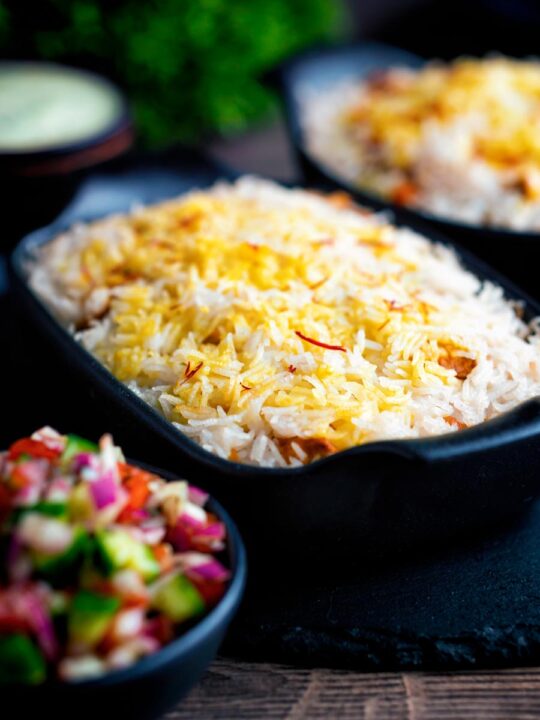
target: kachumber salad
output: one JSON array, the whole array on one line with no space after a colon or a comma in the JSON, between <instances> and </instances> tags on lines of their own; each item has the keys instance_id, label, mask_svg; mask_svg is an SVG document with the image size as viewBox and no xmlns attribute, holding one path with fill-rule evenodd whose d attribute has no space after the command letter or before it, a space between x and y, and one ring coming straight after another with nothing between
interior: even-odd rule
<instances>
[{"instance_id":1,"label":"kachumber salad","mask_svg":"<svg viewBox=\"0 0 540 720\"><path fill-rule=\"evenodd\" d=\"M365 190L371 191L397 203L417 208L437 215L475 224L502 226L519 230L540 230L540 62L522 61L499 57L489 57L484 59L461 58L451 63L432 62L419 69L397 67L378 71L363 79L348 78L320 91L305 91L301 98L301 118L308 151L339 176Z\"/></svg>"},{"instance_id":2,"label":"kachumber salad","mask_svg":"<svg viewBox=\"0 0 540 720\"><path fill-rule=\"evenodd\" d=\"M185 631L219 601L226 589L230 573L217 557L226 545L225 525L205 507L207 494L183 481L168 482L148 471L127 463L109 435L104 435L97 445L74 435L62 435L47 427L26 438L19 440L0 456L0 546L2 555L0 589L0 683L36 684L51 679L71 680L86 679L126 667L159 650Z\"/></svg>"},{"instance_id":3,"label":"kachumber salad","mask_svg":"<svg viewBox=\"0 0 540 720\"><path fill-rule=\"evenodd\" d=\"M248 177L190 193L176 199L88 224L79 224L37 250L29 267L30 285L63 326L117 378L203 448L225 459L277 468L299 466L335 452L375 440L429 436L451 432L483 422L540 393L540 345L535 323L523 320L520 308L505 298L502 289L465 270L452 250L355 205L345 194L322 195Z\"/></svg>"}]
</instances>

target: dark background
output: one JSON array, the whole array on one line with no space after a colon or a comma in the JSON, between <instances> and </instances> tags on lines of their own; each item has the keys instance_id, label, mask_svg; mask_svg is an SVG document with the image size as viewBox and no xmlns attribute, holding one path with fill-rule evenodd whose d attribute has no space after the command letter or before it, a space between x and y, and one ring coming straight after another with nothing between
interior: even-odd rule
<instances>
[{"instance_id":1,"label":"dark background","mask_svg":"<svg viewBox=\"0 0 540 720\"><path fill-rule=\"evenodd\" d=\"M384 40L430 57L451 57L460 53L481 54L494 50L520 56L539 52L540 0L0 0L0 58L43 58L91 68L112 77L127 93L134 107L140 145L157 146L175 142L201 143L217 136L238 133L271 117L276 108L272 97L259 80L263 73L291 54L315 44L366 37Z\"/></svg>"}]
</instances>

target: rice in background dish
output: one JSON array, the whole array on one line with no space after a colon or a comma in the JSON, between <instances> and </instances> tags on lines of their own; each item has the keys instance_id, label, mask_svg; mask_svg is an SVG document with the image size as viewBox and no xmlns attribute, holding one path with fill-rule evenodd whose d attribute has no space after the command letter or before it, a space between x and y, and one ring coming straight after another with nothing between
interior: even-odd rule
<instances>
[{"instance_id":1,"label":"rice in background dish","mask_svg":"<svg viewBox=\"0 0 540 720\"><path fill-rule=\"evenodd\" d=\"M531 332L499 288L478 279L462 268L452 251L406 229L391 226L384 217L359 209L343 194L324 196L248 177L231 184L224 183L124 215L76 226L41 249L30 270L30 284L62 324L121 381L207 450L238 462L275 467L300 465L342 449L380 439L430 436L450 432L485 421L540 392L540 347L536 332Z\"/></svg>"},{"instance_id":2,"label":"rice in background dish","mask_svg":"<svg viewBox=\"0 0 540 720\"><path fill-rule=\"evenodd\" d=\"M301 113L308 151L327 167L353 184L401 204L419 208L437 215L470 223L507 227L519 230L540 230L540 63L489 57L483 60L459 59L450 64L431 63L418 71L405 68L394 68L378 72L361 81L351 78L320 92L305 89L300 95Z\"/></svg>"}]
</instances>

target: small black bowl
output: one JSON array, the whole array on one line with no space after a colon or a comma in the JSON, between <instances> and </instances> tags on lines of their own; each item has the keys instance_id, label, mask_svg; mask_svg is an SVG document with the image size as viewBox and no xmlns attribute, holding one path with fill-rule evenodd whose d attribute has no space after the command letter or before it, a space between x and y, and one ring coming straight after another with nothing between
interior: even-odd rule
<instances>
[{"instance_id":1,"label":"small black bowl","mask_svg":"<svg viewBox=\"0 0 540 720\"><path fill-rule=\"evenodd\" d=\"M52 219L71 198L78 184L89 170L105 165L124 154L132 147L135 135L130 108L121 91L108 80L90 71L49 62L25 61L0 61L0 71L21 73L54 74L61 78L92 85L108 98L111 105L111 117L94 131L73 139L62 140L26 147L0 148L0 181L3 190L4 226L0 244L0 250L9 248L17 235Z\"/></svg>"},{"instance_id":2,"label":"small black bowl","mask_svg":"<svg viewBox=\"0 0 540 720\"><path fill-rule=\"evenodd\" d=\"M376 70L399 66L416 69L422 67L426 61L412 53L384 44L365 42L353 45L330 47L301 54L287 61L266 76L268 83L279 91L282 99L289 133L305 183L330 188L344 189L363 204L378 210L391 209L398 221L412 225L419 220L428 222L449 237L458 241L502 271L536 297L540 296L537 273L537 263L540 258L540 233L514 230L502 227L489 227L462 222L427 212L398 205L370 191L361 189L313 156L308 148L302 125L301 93L306 89L323 90L349 78L363 79Z\"/></svg>"},{"instance_id":3,"label":"small black bowl","mask_svg":"<svg viewBox=\"0 0 540 720\"><path fill-rule=\"evenodd\" d=\"M38 717L44 713L52 715L59 720L126 718L133 720L148 720L159 717L187 694L200 678L214 658L240 603L245 586L247 566L244 546L235 524L220 504L210 498L207 508L225 524L227 532L226 562L231 571L231 579L224 596L214 608L190 629L155 654L147 657L128 668L112 672L98 678L71 682L51 682L36 686L18 686L0 685L3 707L10 708L21 719ZM178 474L136 463L169 480L177 479Z\"/></svg>"}]
</instances>

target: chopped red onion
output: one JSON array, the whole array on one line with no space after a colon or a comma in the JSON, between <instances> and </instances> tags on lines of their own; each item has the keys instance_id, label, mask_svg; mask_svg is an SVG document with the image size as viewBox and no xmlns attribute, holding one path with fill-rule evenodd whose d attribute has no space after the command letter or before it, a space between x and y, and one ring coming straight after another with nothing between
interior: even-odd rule
<instances>
[{"instance_id":1,"label":"chopped red onion","mask_svg":"<svg viewBox=\"0 0 540 720\"><path fill-rule=\"evenodd\" d=\"M95 455L91 453L87 452L81 452L76 455L73 459L73 467L75 472L78 472L82 469L86 467L97 468L97 460Z\"/></svg>"},{"instance_id":2,"label":"chopped red onion","mask_svg":"<svg viewBox=\"0 0 540 720\"><path fill-rule=\"evenodd\" d=\"M226 537L225 536L226 532L224 524L220 522L215 522L209 524L197 531L197 537L201 537L212 538L222 540Z\"/></svg>"},{"instance_id":3,"label":"chopped red onion","mask_svg":"<svg viewBox=\"0 0 540 720\"><path fill-rule=\"evenodd\" d=\"M161 518L147 520L142 522L139 528L143 542L150 545L155 545L161 542L165 536L166 530L165 524Z\"/></svg>"},{"instance_id":4,"label":"chopped red onion","mask_svg":"<svg viewBox=\"0 0 540 720\"><path fill-rule=\"evenodd\" d=\"M45 592L43 588L40 592L35 586L24 589L14 589L13 591L16 596L14 600L14 607L18 616L25 620L35 633L37 641L46 657L51 660L57 656L58 652L58 645L52 621L45 603Z\"/></svg>"},{"instance_id":5,"label":"chopped red onion","mask_svg":"<svg viewBox=\"0 0 540 720\"><path fill-rule=\"evenodd\" d=\"M29 512L23 518L18 526L19 538L24 544L37 551L50 555L63 552L70 546L73 540L74 532L74 527L58 520L35 513Z\"/></svg>"},{"instance_id":6,"label":"chopped red onion","mask_svg":"<svg viewBox=\"0 0 540 720\"><path fill-rule=\"evenodd\" d=\"M193 485L189 485L188 492L188 498L190 502L201 507L205 505L209 497L208 493Z\"/></svg>"},{"instance_id":7,"label":"chopped red onion","mask_svg":"<svg viewBox=\"0 0 540 720\"><path fill-rule=\"evenodd\" d=\"M49 467L49 463L44 459L37 459L33 460L27 460L22 463L18 464L18 473L23 476L29 484L36 485L43 485L43 484L47 478Z\"/></svg>"},{"instance_id":8,"label":"chopped red onion","mask_svg":"<svg viewBox=\"0 0 540 720\"><path fill-rule=\"evenodd\" d=\"M33 566L30 558L25 555L23 545L18 536L14 532L11 536L7 552L6 561L9 577L12 582L22 582L30 578L33 570Z\"/></svg>"},{"instance_id":9,"label":"chopped red onion","mask_svg":"<svg viewBox=\"0 0 540 720\"><path fill-rule=\"evenodd\" d=\"M177 523L193 529L200 529L204 527L204 522L199 519L194 517L190 514L186 512L182 512L178 518Z\"/></svg>"},{"instance_id":10,"label":"chopped red onion","mask_svg":"<svg viewBox=\"0 0 540 720\"><path fill-rule=\"evenodd\" d=\"M191 545L190 535L186 529L186 528L179 524L178 524L172 528L169 528L168 535L168 539L176 550L180 552L186 551L190 549Z\"/></svg>"},{"instance_id":11,"label":"chopped red onion","mask_svg":"<svg viewBox=\"0 0 540 720\"><path fill-rule=\"evenodd\" d=\"M46 500L53 502L62 502L66 501L69 495L71 488L69 481L64 477L60 476L52 480L48 485L46 492Z\"/></svg>"},{"instance_id":12,"label":"chopped red onion","mask_svg":"<svg viewBox=\"0 0 540 720\"><path fill-rule=\"evenodd\" d=\"M119 499L119 487L112 474L108 472L99 479L89 484L90 489L96 508L100 510L105 507L114 503Z\"/></svg>"},{"instance_id":13,"label":"chopped red onion","mask_svg":"<svg viewBox=\"0 0 540 720\"><path fill-rule=\"evenodd\" d=\"M144 656L154 653L160 649L160 643L153 637L146 635L142 635L127 641L123 645L119 645L110 652L106 659L107 666L112 669L118 669L132 665L135 661Z\"/></svg>"},{"instance_id":14,"label":"chopped red onion","mask_svg":"<svg viewBox=\"0 0 540 720\"><path fill-rule=\"evenodd\" d=\"M188 576L192 576L204 580L215 582L224 582L229 579L230 575L229 571L218 561L212 558L199 565L191 566L187 571Z\"/></svg>"},{"instance_id":15,"label":"chopped red onion","mask_svg":"<svg viewBox=\"0 0 540 720\"><path fill-rule=\"evenodd\" d=\"M116 642L121 642L138 635L142 634L145 620L145 609L140 607L132 607L121 610L116 616L110 631L111 637Z\"/></svg>"},{"instance_id":16,"label":"chopped red onion","mask_svg":"<svg viewBox=\"0 0 540 720\"><path fill-rule=\"evenodd\" d=\"M40 499L42 487L35 485L27 485L27 486L20 488L13 499L13 504L18 507L30 506L36 504Z\"/></svg>"},{"instance_id":17,"label":"chopped red onion","mask_svg":"<svg viewBox=\"0 0 540 720\"><path fill-rule=\"evenodd\" d=\"M148 519L150 515L148 511L141 508L130 509L130 514L133 520L136 521L143 522Z\"/></svg>"}]
</instances>

